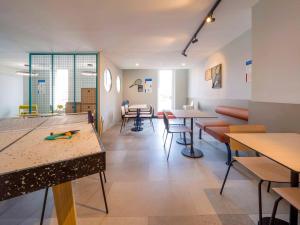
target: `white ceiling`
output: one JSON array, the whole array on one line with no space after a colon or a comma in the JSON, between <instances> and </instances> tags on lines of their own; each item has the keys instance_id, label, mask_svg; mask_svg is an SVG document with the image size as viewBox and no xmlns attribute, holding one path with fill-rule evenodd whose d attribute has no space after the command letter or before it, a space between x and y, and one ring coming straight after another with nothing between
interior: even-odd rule
<instances>
[{"instance_id":1,"label":"white ceiling","mask_svg":"<svg viewBox=\"0 0 300 225\"><path fill-rule=\"evenodd\" d=\"M141 68L175 68L182 67L181 63L186 63L186 67L191 67L199 62L205 57L227 44L251 27L251 8L257 0L223 0L215 12L216 22L205 26L199 35L199 42L191 47L187 58L182 56L181 52L196 29L213 4L215 0L79 0L1 0L0 5L0 73L22 69L27 60L27 53L33 51L56 51L60 52L87 51L97 51L102 49L105 55L109 58L118 66L123 69L136 68L135 64L139 63Z\"/></svg>"}]
</instances>

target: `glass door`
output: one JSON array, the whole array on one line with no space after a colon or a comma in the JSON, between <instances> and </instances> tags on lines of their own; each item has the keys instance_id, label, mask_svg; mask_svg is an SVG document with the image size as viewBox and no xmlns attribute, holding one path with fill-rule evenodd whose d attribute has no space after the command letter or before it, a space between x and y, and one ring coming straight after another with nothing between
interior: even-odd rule
<instances>
[{"instance_id":1,"label":"glass door","mask_svg":"<svg viewBox=\"0 0 300 225\"><path fill-rule=\"evenodd\" d=\"M158 90L158 111L171 110L173 107L174 99L173 94L174 90L173 85L173 71L171 70L161 70L159 71Z\"/></svg>"}]
</instances>

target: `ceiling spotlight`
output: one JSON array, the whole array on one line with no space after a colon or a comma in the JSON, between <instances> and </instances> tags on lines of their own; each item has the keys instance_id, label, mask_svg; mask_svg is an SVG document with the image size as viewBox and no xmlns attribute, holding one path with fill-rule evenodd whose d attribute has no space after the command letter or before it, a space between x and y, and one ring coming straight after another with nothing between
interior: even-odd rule
<instances>
[{"instance_id":1,"label":"ceiling spotlight","mask_svg":"<svg viewBox=\"0 0 300 225\"><path fill-rule=\"evenodd\" d=\"M198 40L195 36L192 41L193 45L194 44L198 42Z\"/></svg>"},{"instance_id":2,"label":"ceiling spotlight","mask_svg":"<svg viewBox=\"0 0 300 225\"><path fill-rule=\"evenodd\" d=\"M97 76L97 73L95 72L84 71L80 73L82 74L80 75L85 76Z\"/></svg>"},{"instance_id":3,"label":"ceiling spotlight","mask_svg":"<svg viewBox=\"0 0 300 225\"><path fill-rule=\"evenodd\" d=\"M215 22L215 18L211 15L210 17L209 15L206 19L206 23L210 23Z\"/></svg>"},{"instance_id":4,"label":"ceiling spotlight","mask_svg":"<svg viewBox=\"0 0 300 225\"><path fill-rule=\"evenodd\" d=\"M30 75L29 71L16 71L16 75L23 76L29 76ZM31 76L38 76L38 74L34 72L33 73L32 71Z\"/></svg>"},{"instance_id":5,"label":"ceiling spotlight","mask_svg":"<svg viewBox=\"0 0 300 225\"><path fill-rule=\"evenodd\" d=\"M136 65L137 68L139 65L139 63L134 64Z\"/></svg>"},{"instance_id":6,"label":"ceiling spotlight","mask_svg":"<svg viewBox=\"0 0 300 225\"><path fill-rule=\"evenodd\" d=\"M180 64L184 67L185 65L186 67L186 63L185 63Z\"/></svg>"}]
</instances>

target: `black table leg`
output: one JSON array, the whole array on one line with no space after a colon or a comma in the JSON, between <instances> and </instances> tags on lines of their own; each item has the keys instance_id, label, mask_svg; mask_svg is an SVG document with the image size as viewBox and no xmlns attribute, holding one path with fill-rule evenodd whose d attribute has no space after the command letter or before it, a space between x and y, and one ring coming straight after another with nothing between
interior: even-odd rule
<instances>
[{"instance_id":1,"label":"black table leg","mask_svg":"<svg viewBox=\"0 0 300 225\"><path fill-rule=\"evenodd\" d=\"M176 140L177 143L183 145L191 145L191 140L185 136L187 135L185 133L183 138L181 137ZM186 127L186 118L184 118L184 124Z\"/></svg>"},{"instance_id":2,"label":"black table leg","mask_svg":"<svg viewBox=\"0 0 300 225\"><path fill-rule=\"evenodd\" d=\"M135 127L131 129L132 131L137 132L142 131L143 129L141 126L141 120L140 113L140 109L137 109L137 114L135 123Z\"/></svg>"},{"instance_id":3,"label":"black table leg","mask_svg":"<svg viewBox=\"0 0 300 225\"><path fill-rule=\"evenodd\" d=\"M193 118L191 118L191 132L192 130L191 137L191 144L190 148L186 147L182 150L182 154L185 156L192 158L199 158L203 157L203 154L201 150L194 148L193 143Z\"/></svg>"},{"instance_id":4,"label":"black table leg","mask_svg":"<svg viewBox=\"0 0 300 225\"><path fill-rule=\"evenodd\" d=\"M291 205L290 208L290 225L297 225L298 223L298 211L295 207ZM299 187L299 174L297 172L291 171L291 187Z\"/></svg>"}]
</instances>

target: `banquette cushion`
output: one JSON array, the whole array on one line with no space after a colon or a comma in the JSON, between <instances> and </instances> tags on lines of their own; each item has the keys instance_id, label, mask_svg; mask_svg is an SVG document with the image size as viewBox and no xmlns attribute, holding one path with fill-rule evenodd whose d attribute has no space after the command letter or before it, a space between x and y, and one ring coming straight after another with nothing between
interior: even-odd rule
<instances>
[{"instance_id":1,"label":"banquette cushion","mask_svg":"<svg viewBox=\"0 0 300 225\"><path fill-rule=\"evenodd\" d=\"M229 143L229 139L228 136L225 135L225 133L229 133L229 128L228 126L225 126L221 127L206 127L205 131L210 135L219 141L223 143Z\"/></svg>"},{"instance_id":2,"label":"banquette cushion","mask_svg":"<svg viewBox=\"0 0 300 225\"><path fill-rule=\"evenodd\" d=\"M248 121L249 116L249 112L248 109L235 107L225 106L218 106L215 111L217 113L228 116L239 119L243 120Z\"/></svg>"}]
</instances>

